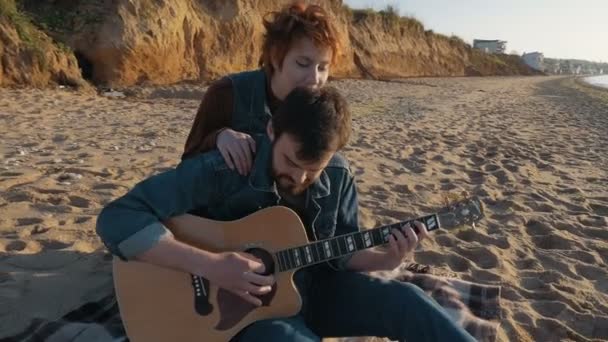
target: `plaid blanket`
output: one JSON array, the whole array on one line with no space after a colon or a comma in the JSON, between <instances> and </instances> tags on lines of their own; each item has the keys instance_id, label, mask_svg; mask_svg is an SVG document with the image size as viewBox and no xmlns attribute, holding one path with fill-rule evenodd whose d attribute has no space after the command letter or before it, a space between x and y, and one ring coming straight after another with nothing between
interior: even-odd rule
<instances>
[{"instance_id":1,"label":"plaid blanket","mask_svg":"<svg viewBox=\"0 0 608 342\"><path fill-rule=\"evenodd\" d=\"M461 325L478 340L492 342L496 340L499 321L501 317L500 302L500 287L473 283L453 278L443 277L429 273L429 268L418 264L409 264L398 270L388 273L377 273L372 275L380 277L395 279L406 282L410 282L420 287L446 309L450 316ZM118 305L112 292L98 301L87 303L69 313L57 320L34 319L23 331L12 336L0 339L0 342L36 342L40 341L53 342L73 341L78 342L124 342L128 341L120 318ZM378 339L363 337L359 338L343 338L338 341L347 342L379 341Z\"/></svg>"}]
</instances>

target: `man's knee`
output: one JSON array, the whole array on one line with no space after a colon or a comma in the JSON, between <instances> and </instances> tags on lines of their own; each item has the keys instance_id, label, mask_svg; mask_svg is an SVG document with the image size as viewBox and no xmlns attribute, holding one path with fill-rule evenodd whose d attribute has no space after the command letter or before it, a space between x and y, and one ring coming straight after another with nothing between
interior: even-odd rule
<instances>
[{"instance_id":1,"label":"man's knee","mask_svg":"<svg viewBox=\"0 0 608 342\"><path fill-rule=\"evenodd\" d=\"M420 288L412 283L399 283L394 289L394 295L396 307L394 308L399 311L401 317L415 315L417 316L422 315L431 314L435 315L442 310L439 304Z\"/></svg>"},{"instance_id":2,"label":"man's knee","mask_svg":"<svg viewBox=\"0 0 608 342\"><path fill-rule=\"evenodd\" d=\"M425 301L428 299L428 295L419 287L411 283L403 282L398 284L397 292L397 296L407 302L417 301Z\"/></svg>"}]
</instances>

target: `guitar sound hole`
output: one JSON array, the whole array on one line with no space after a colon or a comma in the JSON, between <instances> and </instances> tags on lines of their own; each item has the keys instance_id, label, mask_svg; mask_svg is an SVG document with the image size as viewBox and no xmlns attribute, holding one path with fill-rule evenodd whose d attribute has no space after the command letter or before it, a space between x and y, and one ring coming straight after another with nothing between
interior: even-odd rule
<instances>
[{"instance_id":1,"label":"guitar sound hole","mask_svg":"<svg viewBox=\"0 0 608 342\"><path fill-rule=\"evenodd\" d=\"M251 254L261 260L264 265L265 265L265 269L264 273L261 274L263 275L269 275L274 274L275 270L274 259L273 261L272 254L267 251L260 248L251 248L244 251L247 253Z\"/></svg>"}]
</instances>

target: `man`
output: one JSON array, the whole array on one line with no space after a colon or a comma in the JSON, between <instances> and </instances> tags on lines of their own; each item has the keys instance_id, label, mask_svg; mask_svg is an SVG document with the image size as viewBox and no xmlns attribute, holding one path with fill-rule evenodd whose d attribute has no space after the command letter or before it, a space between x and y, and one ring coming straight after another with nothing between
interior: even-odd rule
<instances>
[{"instance_id":1,"label":"man","mask_svg":"<svg viewBox=\"0 0 608 342\"><path fill-rule=\"evenodd\" d=\"M344 158L335 153L348 143L351 129L351 117L345 101L335 89L326 87L320 90L298 88L291 92L269 122L266 135L256 137L257 153L250 176L243 176L229 168L217 150L184 161L176 168L143 181L127 194L105 207L97 220L97 232L111 252L125 260L137 260L180 270L200 276L256 305L262 305L256 295L268 293L274 281L273 275L263 276L264 267L260 260L239 251L216 253L195 248L176 240L161 222L171 217L194 211L201 216L217 220L236 220L263 208L276 205L288 206L299 215L305 225L309 239L314 240L358 231L357 196L353 177ZM302 312L293 317L255 322L235 337L236 341L318 341L325 336L384 336L396 340L421 341L474 341L472 337L452 321L437 303L413 285L396 281L380 280L358 272L393 269L417 246L418 238L410 226L400 231L395 230L389 241L389 249L366 249L347 257L297 271L295 281L303 298ZM421 239L427 235L426 228L420 223Z\"/></svg>"}]
</instances>

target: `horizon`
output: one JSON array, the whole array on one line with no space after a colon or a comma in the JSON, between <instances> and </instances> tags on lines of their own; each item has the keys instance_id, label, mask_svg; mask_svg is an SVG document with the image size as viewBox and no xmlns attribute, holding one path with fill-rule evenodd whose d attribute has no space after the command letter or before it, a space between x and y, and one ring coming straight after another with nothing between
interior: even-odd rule
<instances>
[{"instance_id":1,"label":"horizon","mask_svg":"<svg viewBox=\"0 0 608 342\"><path fill-rule=\"evenodd\" d=\"M608 44L602 44L608 31L608 18L604 18L608 12L608 0L584 0L584 5L577 5L570 0L539 0L532 3L525 0L512 0L507 3L494 2L491 7L483 0L470 0L456 4L448 0L345 0L344 4L357 9L372 8L379 11L390 5L395 7L401 16L412 17L422 22L426 30L447 35L456 35L472 46L474 39L501 40L506 41L506 53L517 52L518 56L526 52L541 52L547 58L584 60L594 62L608 63Z\"/></svg>"}]
</instances>

